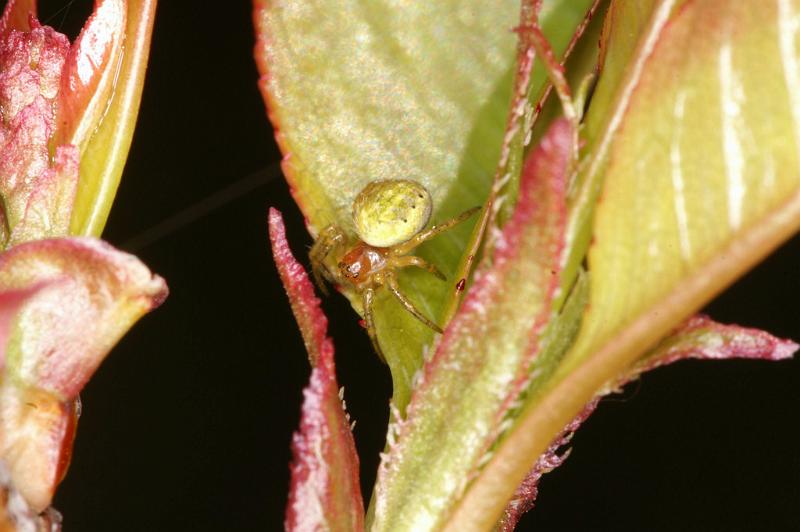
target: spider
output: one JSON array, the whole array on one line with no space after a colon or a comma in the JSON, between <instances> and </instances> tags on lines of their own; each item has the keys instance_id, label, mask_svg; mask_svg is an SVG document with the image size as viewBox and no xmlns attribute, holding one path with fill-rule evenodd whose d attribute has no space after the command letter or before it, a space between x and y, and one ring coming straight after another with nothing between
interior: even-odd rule
<instances>
[{"instance_id":1,"label":"spider","mask_svg":"<svg viewBox=\"0 0 800 532\"><path fill-rule=\"evenodd\" d=\"M447 221L424 230L430 218L432 210L432 199L426 188L417 182L402 179L372 181L358 194L351 208L357 241L347 249L348 239L341 227L330 225L322 231L310 251L313 277L323 293L327 294L323 278L334 284L351 286L361 295L366 329L376 352L385 361L377 336L373 314L374 291L384 285L411 315L436 332L442 333L442 329L425 315L400 291L397 279L397 270L409 266L421 267L442 280L446 279L436 266L416 256L408 254L423 242L463 222L481 208L476 206ZM333 252L340 257L337 269L329 269L323 261Z\"/></svg>"}]
</instances>

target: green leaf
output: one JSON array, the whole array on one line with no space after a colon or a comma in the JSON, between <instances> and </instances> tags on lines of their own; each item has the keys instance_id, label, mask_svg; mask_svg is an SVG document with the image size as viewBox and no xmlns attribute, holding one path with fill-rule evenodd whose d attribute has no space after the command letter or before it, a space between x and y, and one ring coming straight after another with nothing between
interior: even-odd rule
<instances>
[{"instance_id":1,"label":"green leaf","mask_svg":"<svg viewBox=\"0 0 800 532\"><path fill-rule=\"evenodd\" d=\"M64 98L68 102L64 116L72 118L85 112L85 116L68 128L66 139L77 143L81 149L80 178L69 233L76 235L97 236L101 234L110 210L127 157L137 116L143 85L157 0L105 0L100 2L76 44L72 60L78 65L81 61L100 67L90 75L80 73L80 66L68 70L72 77L65 77L64 84L76 92ZM111 28L118 25L120 16L124 22L124 35L119 43L108 34ZM101 63L96 62L99 57L105 58Z\"/></svg>"},{"instance_id":2,"label":"green leaf","mask_svg":"<svg viewBox=\"0 0 800 532\"><path fill-rule=\"evenodd\" d=\"M371 530L431 530L442 526L469 480L479 469L494 443L507 426L505 420L534 375L540 372L542 336L552 316L552 303L558 288L566 219L565 194L568 168L572 161L573 145L572 127L565 119L555 123L541 144L526 162L521 183L520 199L513 216L496 237L493 256L483 261L463 305L448 327L435 353L425 366L408 408L407 417L390 427L389 450L382 460L375 492L375 512Z\"/></svg>"},{"instance_id":3,"label":"green leaf","mask_svg":"<svg viewBox=\"0 0 800 532\"><path fill-rule=\"evenodd\" d=\"M401 7L388 2L341 2L334 11L326 3L310 0L303 2L256 2L257 58L262 75L261 86L284 158L282 166L313 235L333 223L352 233L351 205L359 190L376 179L411 178L425 185L434 199L433 223L441 222L485 201L498 160L511 94L510 80L514 65L515 35L509 30L518 24L519 5L509 1L495 4L489 9L455 1L418 3ZM377 330L394 380L394 403L403 411L409 397L412 377L421 365L423 349L432 342L433 333L413 318L386 291L379 291L375 302ZM469 224L465 224L423 245L420 253L450 277L446 284L421 271L403 271L400 276L401 289L435 322L458 281L452 275L469 239ZM545 3L540 21L558 54L562 53L592 1L552 0ZM532 86L541 87L545 79L543 69L535 70ZM360 303L352 290L344 290L358 310Z\"/></svg>"},{"instance_id":4,"label":"green leaf","mask_svg":"<svg viewBox=\"0 0 800 532\"><path fill-rule=\"evenodd\" d=\"M800 3L795 0L759 1L694 0L681 3L666 1L656 3L627 59L626 66L608 63L614 55L608 51L604 68L621 74L612 97L592 103L588 114L599 113L603 127L587 146L579 197L589 198L591 190L603 187L594 219L589 265L591 277L590 302L579 337L557 375L544 390L529 401L512 433L500 446L463 499L452 525L491 527L514 487L551 440L606 383L614 380L646 350L800 227L800 46L798 39ZM618 19L615 31L628 31L624 20ZM609 47L614 45L616 32L607 36Z\"/></svg>"}]
</instances>

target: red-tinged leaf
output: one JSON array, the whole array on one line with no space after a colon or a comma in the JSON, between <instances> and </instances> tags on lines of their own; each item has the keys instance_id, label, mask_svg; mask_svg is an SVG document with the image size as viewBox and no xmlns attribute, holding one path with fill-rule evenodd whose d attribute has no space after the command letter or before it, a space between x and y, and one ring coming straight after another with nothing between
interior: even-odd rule
<instances>
[{"instance_id":1,"label":"red-tinged leaf","mask_svg":"<svg viewBox=\"0 0 800 532\"><path fill-rule=\"evenodd\" d=\"M688 320L655 348L635 363L625 376L620 386L637 377L642 373L682 359L758 359L776 361L791 358L798 348L798 344L790 340L780 339L760 330L733 325L726 325L715 322L705 315L696 315Z\"/></svg>"},{"instance_id":2,"label":"red-tinged leaf","mask_svg":"<svg viewBox=\"0 0 800 532\"><path fill-rule=\"evenodd\" d=\"M647 371L684 359L720 360L725 359L755 359L776 361L790 358L799 347L794 341L779 339L761 330L717 323L702 314L691 318L629 369L624 375L606 387L569 423L538 460L517 490L505 510L498 527L501 531L512 531L521 516L532 508L538 493L538 482L542 475L561 465L570 452L562 450L570 442L572 435L594 411L600 399L607 394L618 390Z\"/></svg>"},{"instance_id":3,"label":"red-tinged leaf","mask_svg":"<svg viewBox=\"0 0 800 532\"><path fill-rule=\"evenodd\" d=\"M8 342L11 329L13 323L21 306L32 296L49 283L44 282L17 290L7 290L0 292L0 346L4 346L0 349L0 375L4 374L6 363L6 351L5 347ZM2 382L2 378L0 378L0 385Z\"/></svg>"},{"instance_id":4,"label":"red-tinged leaf","mask_svg":"<svg viewBox=\"0 0 800 532\"><path fill-rule=\"evenodd\" d=\"M36 388L18 386L12 383L4 383L0 388L0 442L2 449L0 460L5 462L9 468L15 486L33 510L40 512L49 506L56 488L62 479L69 465L77 420L78 401L62 401L53 395Z\"/></svg>"},{"instance_id":5,"label":"red-tinged leaf","mask_svg":"<svg viewBox=\"0 0 800 532\"><path fill-rule=\"evenodd\" d=\"M76 147L69 145L57 147L53 164L37 179L28 197L23 217L12 231L8 242L9 246L50 236L64 235L68 233L73 204L78 182L78 151Z\"/></svg>"},{"instance_id":6,"label":"red-tinged leaf","mask_svg":"<svg viewBox=\"0 0 800 532\"><path fill-rule=\"evenodd\" d=\"M114 344L140 316L161 303L166 296L167 290L163 280L153 275L134 257L118 251L98 240L74 238L37 241L18 245L0 255L0 294L36 290L18 311L9 335L3 343L5 365L0 385L0 459L7 463L15 485L32 508L40 512L49 505L56 486L63 476L69 461L76 419L76 395Z\"/></svg>"},{"instance_id":7,"label":"red-tinged leaf","mask_svg":"<svg viewBox=\"0 0 800 532\"><path fill-rule=\"evenodd\" d=\"M322 350L332 349L331 341L327 336L327 319L320 307L320 300L315 296L314 288L301 264L296 260L292 254L286 239L284 223L280 211L270 207L269 216L269 232L273 255L279 274L290 301L291 307L301 332L312 368L316 366Z\"/></svg>"},{"instance_id":8,"label":"red-tinged leaf","mask_svg":"<svg viewBox=\"0 0 800 532\"><path fill-rule=\"evenodd\" d=\"M122 53L122 44L125 38L125 31L127 2L123 0L97 0L94 10L69 52L63 69L57 111L57 123L58 127L55 137L55 145L71 144L79 147L81 154L85 151L89 138L107 110Z\"/></svg>"},{"instance_id":9,"label":"red-tinged leaf","mask_svg":"<svg viewBox=\"0 0 800 532\"><path fill-rule=\"evenodd\" d=\"M377 483L373 530L430 530L443 525L462 492L506 426L504 421L537 370L538 356L542 347L542 334L551 317L551 306L558 285L566 217L565 193L566 171L572 155L572 130L569 122L559 119L527 161L524 169L519 201L513 216L496 237L493 256L482 264L461 308L448 327L433 357L423 368L423 374L412 395L405 420L398 420L390 430L389 451L383 458Z\"/></svg>"},{"instance_id":10,"label":"red-tinged leaf","mask_svg":"<svg viewBox=\"0 0 800 532\"><path fill-rule=\"evenodd\" d=\"M466 252L462 255L456 270L456 278L469 279L475 258L479 256L479 250L483 246L485 255L491 255L493 232L487 231L487 227L502 227L511 215L516 204L523 161L527 151L531 146L533 128L555 83L558 95L564 103L560 111L573 123L574 150L577 154L577 117L575 108L571 103L569 86L565 77L563 65L575 48L601 4L600 0L576 2L569 8L583 15L583 20L576 26L568 44L559 46L557 59L555 50L546 36L540 24L542 0L529 0L521 3L519 26L515 30L518 35L516 69L513 83L512 98L507 118L499 157L486 205L466 245ZM445 308L443 322L447 323L457 309L462 291L449 292L449 299ZM543 75L541 71L545 71L550 83L542 85L533 78Z\"/></svg>"},{"instance_id":11,"label":"red-tinged leaf","mask_svg":"<svg viewBox=\"0 0 800 532\"><path fill-rule=\"evenodd\" d=\"M291 484L286 516L286 529L293 531L359 531L364 529L364 510L359 478L359 464L347 414L340 396L335 371L333 342L327 336L327 322L306 272L293 256L286 240L284 223L280 212L271 208L269 214L269 230L274 258L304 340L313 369L309 385L304 392L300 431L294 435L292 445L294 458L291 468Z\"/></svg>"},{"instance_id":12,"label":"red-tinged leaf","mask_svg":"<svg viewBox=\"0 0 800 532\"><path fill-rule=\"evenodd\" d=\"M538 495L538 483L542 476L560 466L569 457L570 449L564 450L571 440L574 433L580 426L594 411L600 399L596 399L588 404L580 414L568 424L539 458L533 468L515 492L504 511L503 516L496 527L496 531L507 532L513 531L522 515L533 508L536 499Z\"/></svg>"},{"instance_id":13,"label":"red-tinged leaf","mask_svg":"<svg viewBox=\"0 0 800 532\"><path fill-rule=\"evenodd\" d=\"M20 290L42 282L51 283L28 302L17 321L6 352L7 370L18 380L45 390L64 400L73 399L111 348L135 321L148 311L160 305L167 295L167 286L161 278L152 274L139 260L98 240L75 238L37 241L16 246L0 256L0 290Z\"/></svg>"},{"instance_id":14,"label":"red-tinged leaf","mask_svg":"<svg viewBox=\"0 0 800 532\"><path fill-rule=\"evenodd\" d=\"M30 21L31 17L36 17L36 0L8 0L4 9L2 18L0 18L0 40L5 39L8 32L12 30L23 31L31 31Z\"/></svg>"},{"instance_id":15,"label":"red-tinged leaf","mask_svg":"<svg viewBox=\"0 0 800 532\"><path fill-rule=\"evenodd\" d=\"M650 2L620 2L611 22L605 66L586 116L586 125L597 124L587 143L572 198L569 263L584 264L586 248L591 279L590 302L577 339L549 385L526 404L509 433L462 500L453 525L493 526L511 494L511 486L519 483L550 442L587 403L673 329L800 228L800 104L800 26L796 24L800 8L798 1L661 0ZM615 35L623 34L624 53L611 52ZM612 73L611 85L601 92L605 72ZM626 61L612 67L611 59Z\"/></svg>"},{"instance_id":16,"label":"red-tinged leaf","mask_svg":"<svg viewBox=\"0 0 800 532\"><path fill-rule=\"evenodd\" d=\"M14 30L25 32L31 31L30 20L31 17L36 17L36 0L8 0L4 9L3 15L0 19L0 40L4 39L9 31Z\"/></svg>"},{"instance_id":17,"label":"red-tinged leaf","mask_svg":"<svg viewBox=\"0 0 800 532\"><path fill-rule=\"evenodd\" d=\"M12 30L0 42L0 108L2 112L0 127L0 194L3 198L7 228L12 230L24 216L29 197L50 167L49 145L54 128L53 103L58 94L60 75L69 46L67 39L50 28L41 26L32 18L32 30L27 33Z\"/></svg>"},{"instance_id":18,"label":"red-tinged leaf","mask_svg":"<svg viewBox=\"0 0 800 532\"><path fill-rule=\"evenodd\" d=\"M364 510L359 481L359 463L348 417L344 409L336 379L332 345L327 343L322 345L317 365L312 371L310 382L304 393L300 431L294 435L292 445L294 459L291 468L291 484L286 516L286 529L292 531L311 531L324 530L348 532L364 530Z\"/></svg>"},{"instance_id":19,"label":"red-tinged leaf","mask_svg":"<svg viewBox=\"0 0 800 532\"><path fill-rule=\"evenodd\" d=\"M80 180L72 216L70 233L74 235L97 236L101 234L110 210L126 160L136 122L143 87L157 0L105 0L96 5L97 13L90 21L78 44L86 53L79 51L76 59L79 65L83 60L97 55L103 57L111 49L96 89L102 95L96 106L93 95L90 112L94 114L94 121L77 129L83 131L82 138L72 137L81 144ZM109 39L108 33L122 23L124 39ZM70 105L77 111L82 105L80 101ZM86 90L98 79L92 76ZM125 13L121 20L118 9L123 9ZM86 93L81 101L86 102Z\"/></svg>"}]
</instances>

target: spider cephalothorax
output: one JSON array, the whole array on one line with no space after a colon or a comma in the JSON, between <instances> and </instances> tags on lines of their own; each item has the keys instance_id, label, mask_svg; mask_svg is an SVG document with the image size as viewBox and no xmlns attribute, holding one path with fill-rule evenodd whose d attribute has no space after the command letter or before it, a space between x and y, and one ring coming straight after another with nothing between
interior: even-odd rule
<instances>
[{"instance_id":1,"label":"spider cephalothorax","mask_svg":"<svg viewBox=\"0 0 800 532\"><path fill-rule=\"evenodd\" d=\"M348 284L361 295L365 322L369 336L377 353L383 358L375 328L372 310L374 291L385 285L409 313L436 332L442 332L440 327L421 313L416 307L399 289L396 270L409 266L417 266L444 280L444 276L435 266L416 256L408 254L423 242L461 223L477 211L478 207L471 209L452 219L424 230L431 216L432 200L427 190L419 183L408 180L381 180L369 183L358 195L353 204L352 212L357 241L347 249L348 238L339 226L330 225L320 233L310 252L313 274L318 285L325 292L323 277L335 284L343 285ZM329 269L324 262L327 256L333 252L340 256L337 269Z\"/></svg>"}]
</instances>

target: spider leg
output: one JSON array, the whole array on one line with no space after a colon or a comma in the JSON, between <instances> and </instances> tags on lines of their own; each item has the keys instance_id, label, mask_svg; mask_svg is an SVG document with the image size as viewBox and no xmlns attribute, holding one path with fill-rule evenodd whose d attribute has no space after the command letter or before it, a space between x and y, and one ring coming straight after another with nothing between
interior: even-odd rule
<instances>
[{"instance_id":1,"label":"spider leg","mask_svg":"<svg viewBox=\"0 0 800 532\"><path fill-rule=\"evenodd\" d=\"M368 335L376 352L382 361L385 363L386 361L385 357L382 351L377 337L377 333L374 322L373 309L373 302L374 290L371 288L366 288L363 292L363 304L364 318Z\"/></svg>"},{"instance_id":2,"label":"spider leg","mask_svg":"<svg viewBox=\"0 0 800 532\"><path fill-rule=\"evenodd\" d=\"M386 284L391 293L395 296L408 312L424 324L433 330L439 333L443 333L442 329L437 325L422 314L411 301L406 298L400 291L394 274L386 274Z\"/></svg>"},{"instance_id":3,"label":"spider leg","mask_svg":"<svg viewBox=\"0 0 800 532\"><path fill-rule=\"evenodd\" d=\"M346 238L343 232L336 225L330 225L323 230L315 241L309 253L312 268L312 272L315 282L324 295L328 295L328 291L322 279L326 279L332 283L338 283L339 279L328 270L324 263L326 258L334 248L336 248L345 243Z\"/></svg>"},{"instance_id":4,"label":"spider leg","mask_svg":"<svg viewBox=\"0 0 800 532\"><path fill-rule=\"evenodd\" d=\"M434 237L439 234L450 229L466 220L482 208L477 206L466 211L455 217L440 224L432 226L431 228L418 234L406 242L395 247L393 251L394 255L404 255L416 247L423 242Z\"/></svg>"},{"instance_id":5,"label":"spider leg","mask_svg":"<svg viewBox=\"0 0 800 532\"><path fill-rule=\"evenodd\" d=\"M391 264L396 267L400 268L410 266L416 266L429 272L441 280L445 281L446 279L445 275L434 265L417 256L404 256L391 259Z\"/></svg>"}]
</instances>

